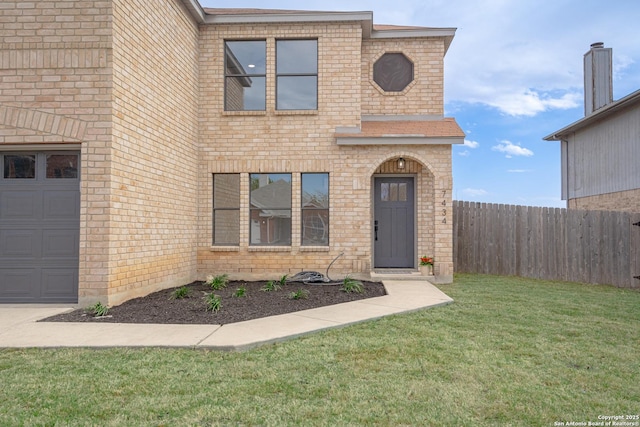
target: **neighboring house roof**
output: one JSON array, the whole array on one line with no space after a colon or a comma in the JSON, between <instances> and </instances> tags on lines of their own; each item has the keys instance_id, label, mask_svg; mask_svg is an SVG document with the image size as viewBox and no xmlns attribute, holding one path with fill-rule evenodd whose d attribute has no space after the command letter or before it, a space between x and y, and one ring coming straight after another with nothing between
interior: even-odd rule
<instances>
[{"instance_id":1,"label":"neighboring house roof","mask_svg":"<svg viewBox=\"0 0 640 427\"><path fill-rule=\"evenodd\" d=\"M290 210L276 209L291 206L291 183L281 179L251 191L250 196L251 206L262 210L259 216L290 217Z\"/></svg>"},{"instance_id":2,"label":"neighboring house roof","mask_svg":"<svg viewBox=\"0 0 640 427\"><path fill-rule=\"evenodd\" d=\"M620 111L628 108L640 102L640 90L638 90L617 101L611 103L595 111L591 114L555 132L543 138L545 141L559 141L567 138L566 136L576 132L610 116Z\"/></svg>"},{"instance_id":3,"label":"neighboring house roof","mask_svg":"<svg viewBox=\"0 0 640 427\"><path fill-rule=\"evenodd\" d=\"M369 145L392 144L460 144L464 143L465 134L453 118L441 118L425 120L390 120L370 119L363 118L361 128L337 128L335 135L338 145Z\"/></svg>"}]
</instances>

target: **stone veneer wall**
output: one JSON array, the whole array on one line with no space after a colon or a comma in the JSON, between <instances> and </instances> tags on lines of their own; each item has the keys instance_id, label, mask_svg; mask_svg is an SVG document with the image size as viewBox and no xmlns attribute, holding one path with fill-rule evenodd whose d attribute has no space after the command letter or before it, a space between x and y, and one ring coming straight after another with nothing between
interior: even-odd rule
<instances>
[{"instance_id":1,"label":"stone veneer wall","mask_svg":"<svg viewBox=\"0 0 640 427\"><path fill-rule=\"evenodd\" d=\"M110 217L111 222L110 233L108 278L109 302L115 303L159 289L184 284L196 277L196 239L198 208L197 190L198 90L198 27L180 0L113 0L113 139L111 148Z\"/></svg>"},{"instance_id":2,"label":"stone veneer wall","mask_svg":"<svg viewBox=\"0 0 640 427\"><path fill-rule=\"evenodd\" d=\"M568 208L575 209L606 210L633 212L640 212L640 188L633 190L623 191L579 198L569 199L567 204Z\"/></svg>"},{"instance_id":3,"label":"stone veneer wall","mask_svg":"<svg viewBox=\"0 0 640 427\"><path fill-rule=\"evenodd\" d=\"M199 199L202 203L198 237L198 268L201 278L207 274L232 273L245 276L260 275L269 277L311 269L324 272L328 264L340 253L345 253L331 268L336 275L370 271L372 259L372 178L375 173L398 173L394 168L396 158L402 156L409 160L418 179L418 255L425 253L436 257L436 273L452 278L452 250L450 216L443 226L441 212L451 206L451 148L443 145L413 146L338 146L334 137L336 126L360 126L361 114L442 114L442 69L433 77L417 73L416 93L401 99L396 96L396 107L373 88L367 88L369 58L385 50L366 41L364 49L359 23L322 24L252 25L201 26L200 63L201 95L200 126L201 157ZM275 41L279 38L318 38L319 72L319 111L285 112L275 111ZM292 173L292 247L249 247L249 173L268 173ZM225 39L267 39L267 110L263 112L224 112L223 43ZM300 172L328 172L330 176L330 247L304 247L300 245ZM211 247L212 177L213 173L241 173L240 246ZM417 42L409 42L414 60L424 59ZM433 56L442 55L443 49L433 42ZM431 67L427 64L418 68L418 73L430 73ZM425 102L425 94L428 90L433 92ZM446 206L435 206L445 200ZM427 105L432 99L436 106Z\"/></svg>"},{"instance_id":4,"label":"stone veneer wall","mask_svg":"<svg viewBox=\"0 0 640 427\"><path fill-rule=\"evenodd\" d=\"M106 296L108 267L109 217L110 148L112 119L111 100L112 96L111 1L17 1L3 0L0 6L0 147L24 147L29 150L71 147L81 152L81 215L79 273L80 299L94 300Z\"/></svg>"}]
</instances>

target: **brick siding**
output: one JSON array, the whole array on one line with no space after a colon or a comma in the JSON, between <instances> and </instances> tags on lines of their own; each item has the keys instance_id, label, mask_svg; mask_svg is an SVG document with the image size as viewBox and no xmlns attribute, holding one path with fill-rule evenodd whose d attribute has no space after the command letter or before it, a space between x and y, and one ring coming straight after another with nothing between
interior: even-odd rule
<instances>
[{"instance_id":1,"label":"brick siding","mask_svg":"<svg viewBox=\"0 0 640 427\"><path fill-rule=\"evenodd\" d=\"M569 208L576 209L603 210L610 210L632 212L640 212L640 188L634 190L622 191L580 198L570 199L567 204Z\"/></svg>"},{"instance_id":2,"label":"brick siding","mask_svg":"<svg viewBox=\"0 0 640 427\"><path fill-rule=\"evenodd\" d=\"M375 174L411 174L417 178L417 255L427 254L436 258L435 273L448 281L453 275L451 223L451 148L447 145L396 145L338 146L335 139L336 127L359 127L363 115L443 115L443 39L363 40L361 25L355 22L240 25L197 25L180 0L30 1L0 1L0 148L21 146L36 149L72 144L81 151L81 181L79 305L99 300L111 304L216 273L270 277L310 268L321 272L338 254L344 253L331 270L338 275L369 272L372 267L372 181ZM249 246L249 173L292 173L292 245L286 248ZM318 38L318 111L275 111L275 40L282 38ZM267 39L266 112L224 112L224 39ZM330 173L330 243L329 247L301 247L300 173L321 172ZM240 246L212 247L212 177L214 173L240 173ZM384 53L401 51L414 62L415 81L401 93L386 94L372 81L372 63ZM395 170L395 160L401 156L408 160L406 170Z\"/></svg>"}]
</instances>

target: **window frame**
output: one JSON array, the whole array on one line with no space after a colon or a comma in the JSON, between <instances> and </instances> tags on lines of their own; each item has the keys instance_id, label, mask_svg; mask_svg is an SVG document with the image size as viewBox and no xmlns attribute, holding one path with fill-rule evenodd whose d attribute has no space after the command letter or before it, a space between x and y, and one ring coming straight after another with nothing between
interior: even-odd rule
<instances>
[{"instance_id":1,"label":"window frame","mask_svg":"<svg viewBox=\"0 0 640 427\"><path fill-rule=\"evenodd\" d=\"M311 247L315 246L328 247L330 244L330 183L331 181L329 172L306 172L300 174L300 234L300 243L302 247ZM304 204L305 199L304 195L305 191L304 179L305 175L325 175L327 180L326 197L326 207L319 208L317 207L305 207ZM319 212L326 212L326 242L318 244L316 243L305 243L305 213L314 211Z\"/></svg>"},{"instance_id":2,"label":"window frame","mask_svg":"<svg viewBox=\"0 0 640 427\"><path fill-rule=\"evenodd\" d=\"M211 237L213 246L240 246L240 230L241 222L240 224L241 196L241 182L242 178L240 173L212 173L212 233ZM232 175L237 177L238 184L235 190L237 193L237 207L216 207L216 177L222 175ZM237 225L238 233L236 237L237 242L216 242L216 213L220 211L236 211Z\"/></svg>"},{"instance_id":3,"label":"window frame","mask_svg":"<svg viewBox=\"0 0 640 427\"><path fill-rule=\"evenodd\" d=\"M275 64L275 111L317 111L319 102L319 40L316 38L275 38L275 56L274 60ZM315 73L305 73L301 72L295 73L282 73L278 71L278 42L295 42L297 41L304 42L315 41L316 45L315 68ZM280 77L315 77L315 99L314 108L279 108L279 83Z\"/></svg>"},{"instance_id":4,"label":"window frame","mask_svg":"<svg viewBox=\"0 0 640 427\"><path fill-rule=\"evenodd\" d=\"M249 111L262 112L267 110L267 94L268 90L267 71L268 67L267 46L267 39L226 39L223 41L224 51L224 59L223 63L224 73L224 98L223 102L224 106L224 111L237 112ZM227 43L241 43L243 42L249 43L252 42L260 42L264 43L264 57L263 55L265 66L264 73L229 73L228 59L229 53L235 57ZM243 107L242 109L228 109L228 102L229 92L228 83L229 79L246 79L250 80L252 78L264 78L264 92L263 96L264 104L262 108L258 109L248 109ZM242 66L238 68L245 70Z\"/></svg>"},{"instance_id":5,"label":"window frame","mask_svg":"<svg viewBox=\"0 0 640 427\"><path fill-rule=\"evenodd\" d=\"M416 79L415 70L415 61L402 51L388 51L379 56L373 63L372 68L372 73L371 77L376 86L380 88L384 93L391 94L402 94L413 85ZM400 71L400 77L407 77L410 79L406 82L402 81L403 87L399 88L393 86L398 83L393 81L393 79L389 81L385 78L388 70L385 66L389 65L389 63L382 63L385 59L385 57L392 58L404 58L405 63L409 65L410 69ZM394 64L396 70L398 69L397 64Z\"/></svg>"},{"instance_id":6,"label":"window frame","mask_svg":"<svg viewBox=\"0 0 640 427\"><path fill-rule=\"evenodd\" d=\"M293 174L290 172L256 172L252 173L249 173L249 195L248 199L249 217L249 246L252 247L270 246L279 247L289 247L292 245L293 237L292 221L293 209ZM288 175L290 188L289 193L289 206L270 206L266 208L256 208L252 207L252 190L253 192L252 186L253 178L260 175L266 175L270 176L275 175ZM276 242L254 243L253 228L253 218L254 212L258 212L263 210L288 211L288 225L289 235L287 240L284 240L280 243Z\"/></svg>"}]
</instances>

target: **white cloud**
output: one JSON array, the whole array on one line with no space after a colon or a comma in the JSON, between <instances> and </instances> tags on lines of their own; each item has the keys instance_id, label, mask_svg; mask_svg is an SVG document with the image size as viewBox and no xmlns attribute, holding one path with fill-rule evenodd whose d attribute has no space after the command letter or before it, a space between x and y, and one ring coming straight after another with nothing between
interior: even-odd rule
<instances>
[{"instance_id":1,"label":"white cloud","mask_svg":"<svg viewBox=\"0 0 640 427\"><path fill-rule=\"evenodd\" d=\"M458 155L463 157L467 157L471 154L469 150L465 150L460 152L459 151Z\"/></svg>"},{"instance_id":2,"label":"white cloud","mask_svg":"<svg viewBox=\"0 0 640 427\"><path fill-rule=\"evenodd\" d=\"M541 94L530 89L526 89L520 92L502 93L485 99L486 104L496 108L506 114L513 116L534 116L545 111L556 109L564 110L578 107L582 101L582 94L577 92L566 93L561 96L556 97L546 94Z\"/></svg>"},{"instance_id":3,"label":"white cloud","mask_svg":"<svg viewBox=\"0 0 640 427\"><path fill-rule=\"evenodd\" d=\"M505 153L506 157L510 158L514 156L521 156L528 157L534 155L533 151L519 145L514 144L507 140L502 140L501 143L492 147L492 150L500 152Z\"/></svg>"},{"instance_id":4,"label":"white cloud","mask_svg":"<svg viewBox=\"0 0 640 427\"><path fill-rule=\"evenodd\" d=\"M509 173L528 173L533 172L532 170L528 169L510 169L506 171Z\"/></svg>"},{"instance_id":5,"label":"white cloud","mask_svg":"<svg viewBox=\"0 0 640 427\"><path fill-rule=\"evenodd\" d=\"M482 189L465 188L461 191L467 196L471 196L474 197L487 195L488 193L486 190Z\"/></svg>"},{"instance_id":6,"label":"white cloud","mask_svg":"<svg viewBox=\"0 0 640 427\"><path fill-rule=\"evenodd\" d=\"M421 8L430 14L415 14L414 22L427 15L432 25L457 27L456 36L445 58L446 103L470 103L490 106L507 115L529 117L545 112L579 108L583 98L583 54L588 51L590 43L600 41L613 48L614 92L620 90L613 98L620 98L639 86L640 78L639 67L631 58L640 58L640 46L632 36L640 3L632 5L619 3L608 4L605 8L597 6L596 0L585 0L578 8L574 2L552 2L540 7L540 3L529 0L518 1L486 0L480 8L468 0L432 0ZM572 16L572 22L561 26L554 24L556 16Z\"/></svg>"},{"instance_id":7,"label":"white cloud","mask_svg":"<svg viewBox=\"0 0 640 427\"><path fill-rule=\"evenodd\" d=\"M464 146L474 149L478 147L479 145L480 144L476 141L469 140L465 139L464 142Z\"/></svg>"}]
</instances>

